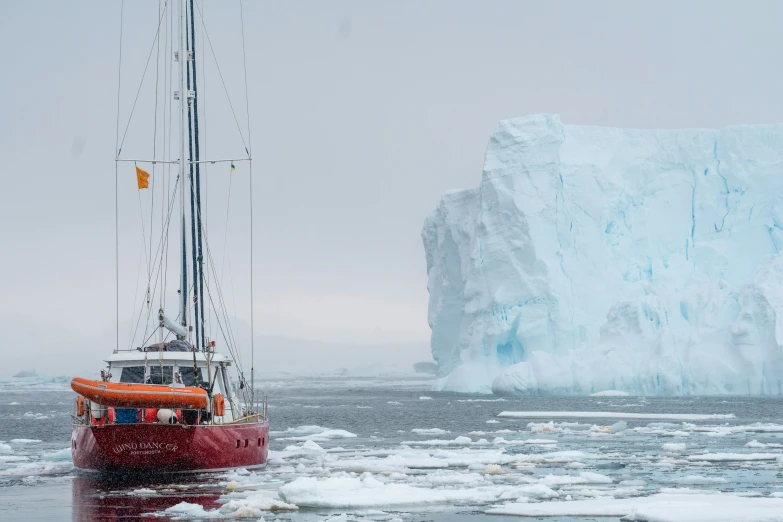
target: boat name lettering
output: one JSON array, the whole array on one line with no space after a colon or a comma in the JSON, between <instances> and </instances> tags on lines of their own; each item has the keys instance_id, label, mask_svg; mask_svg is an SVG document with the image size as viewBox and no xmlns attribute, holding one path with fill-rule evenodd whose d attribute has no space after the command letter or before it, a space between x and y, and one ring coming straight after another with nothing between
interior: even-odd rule
<instances>
[{"instance_id":1,"label":"boat name lettering","mask_svg":"<svg viewBox=\"0 0 783 522\"><path fill-rule=\"evenodd\" d=\"M133 442L129 443L124 443L114 446L113 450L116 455L125 451L130 451L131 454L136 454L140 453L140 450L157 450L156 453L162 450L174 452L177 451L177 445L175 444L160 442Z\"/></svg>"}]
</instances>

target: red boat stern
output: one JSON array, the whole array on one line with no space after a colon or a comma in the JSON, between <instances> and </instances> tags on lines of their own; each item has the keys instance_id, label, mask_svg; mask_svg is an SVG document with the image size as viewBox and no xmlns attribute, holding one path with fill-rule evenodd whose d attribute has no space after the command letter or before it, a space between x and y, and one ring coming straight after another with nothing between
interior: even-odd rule
<instances>
[{"instance_id":1,"label":"red boat stern","mask_svg":"<svg viewBox=\"0 0 783 522\"><path fill-rule=\"evenodd\" d=\"M74 425L72 433L72 451L74 464L78 469L103 471L174 472L218 470L245 467L255 467L265 464L268 456L269 426L267 421L229 424L197 425L171 424L107 424L103 426Z\"/></svg>"}]
</instances>

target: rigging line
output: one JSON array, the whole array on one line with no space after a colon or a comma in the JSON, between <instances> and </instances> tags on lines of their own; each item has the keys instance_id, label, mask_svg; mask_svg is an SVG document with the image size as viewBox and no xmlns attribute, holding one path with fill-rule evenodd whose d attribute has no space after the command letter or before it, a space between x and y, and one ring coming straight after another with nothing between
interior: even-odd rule
<instances>
[{"instance_id":1,"label":"rigging line","mask_svg":"<svg viewBox=\"0 0 783 522\"><path fill-rule=\"evenodd\" d=\"M163 14L159 19L155 37L149 53L138 89L134 101L122 139L117 150L117 157L120 157L120 152L126 138L127 134L135 109L148 68L152 54L159 36L161 24L163 18Z\"/></svg>"},{"instance_id":2,"label":"rigging line","mask_svg":"<svg viewBox=\"0 0 783 522\"><path fill-rule=\"evenodd\" d=\"M145 257L144 260L146 265L147 271L147 278L148 282L150 281L151 271L147 256L146 229L144 221L144 216L142 203L141 198L141 190L137 190L138 196L140 215L140 219L142 227L143 237L143 248Z\"/></svg>"},{"instance_id":3,"label":"rigging line","mask_svg":"<svg viewBox=\"0 0 783 522\"><path fill-rule=\"evenodd\" d=\"M255 321L254 310L253 259L253 191L252 160L251 158L249 168L249 187L250 209L250 304L251 326L251 407L254 403L255 396L254 381L254 325ZM248 88L246 58L244 27L242 0L239 0L241 25L244 77L245 82L246 114L248 130L248 142L251 143L250 118ZM248 155L252 158L252 152L248 149Z\"/></svg>"},{"instance_id":4,"label":"rigging line","mask_svg":"<svg viewBox=\"0 0 783 522\"><path fill-rule=\"evenodd\" d=\"M155 264L157 264L158 254L162 259L163 255L163 249L167 247L168 243L168 233L162 236L155 255ZM177 190L177 186L175 186L174 192L171 197L165 229L168 232L170 222L174 206L174 200ZM129 340L130 344L129 348L132 349L132 344L135 339L141 317L143 310L143 305L140 310L136 328L132 336ZM144 336L146 336L152 309L148 307ZM154 296L157 292L158 277L156 276L152 294ZM136 300L138 297L138 274L137 276L137 285L134 294ZM162 287L161 292L165 292L165 287ZM135 310L136 302L135 300L133 310ZM162 270L162 265L161 263L159 270ZM139 265L139 274L141 267ZM141 266L141 257L140 259L140 264Z\"/></svg>"},{"instance_id":5,"label":"rigging line","mask_svg":"<svg viewBox=\"0 0 783 522\"><path fill-rule=\"evenodd\" d=\"M118 165L115 161L115 301L116 323L116 340L115 353L119 352L119 245L118 222L119 217L118 206ZM119 49L118 82L117 108L116 123L115 151L118 151L119 133L119 122L121 91L121 73L122 51L122 40L124 5L124 0L121 1L120 17Z\"/></svg>"},{"instance_id":6,"label":"rigging line","mask_svg":"<svg viewBox=\"0 0 783 522\"><path fill-rule=\"evenodd\" d=\"M171 195L168 208L169 208L165 224L166 234L162 236L157 248L154 260L157 265L158 256L163 257L163 251L168 245L168 231L170 227L170 222L174 207L174 199L176 195L178 187L176 185L174 191ZM153 289L153 296L157 291L157 282L158 278L156 275L156 285ZM162 270L162 265L161 263L159 270ZM162 292L165 291L165 287L163 287ZM177 180L180 178L177 175Z\"/></svg>"},{"instance_id":7,"label":"rigging line","mask_svg":"<svg viewBox=\"0 0 783 522\"><path fill-rule=\"evenodd\" d=\"M236 335L233 330L233 326L230 321L228 312L220 285L218 283L217 288L218 301L222 307L221 311L223 312L227 325L227 329L230 335L228 337L224 336L230 351L234 357L238 365L242 366L241 355L235 357L231 346L232 344L238 347L236 340ZM206 247L208 263L212 271L214 279L217 285L218 280L215 268L215 263L211 253L211 249L208 240L205 241ZM235 316L236 314L236 304L234 300ZM218 314L218 310L215 308L216 318ZM232 294L235 300L235 293ZM232 283L232 293L233 291L233 281Z\"/></svg>"},{"instance_id":8,"label":"rigging line","mask_svg":"<svg viewBox=\"0 0 783 522\"><path fill-rule=\"evenodd\" d=\"M158 253L162 257L163 244L167 241L167 234L166 236L162 236L160 242L156 251L154 265L157 265ZM149 326L149 322L151 315L152 309L148 304L147 311L147 315L145 325L144 337L146 337ZM136 336L143 311L143 305L141 305L139 313L139 317L131 342L131 346L128 348L132 349L132 343ZM173 198L176 193L176 186L175 191L169 206L169 211L166 223L166 230L168 230L168 225L170 221L172 211L174 207ZM155 285L152 290L153 299L157 291L158 279L158 275L155 276ZM136 295L135 299L138 299L137 291L138 293L138 275L137 277L137 284L136 291L133 293ZM150 272L148 275L148 282L153 280ZM147 293L149 297L149 283L148 283ZM143 243L146 250L146 239ZM157 329L157 328L152 331L152 336ZM162 288L162 293L166 288ZM136 306L134 302L134 311ZM162 269L162 264L161 267L159 271Z\"/></svg>"},{"instance_id":9,"label":"rigging line","mask_svg":"<svg viewBox=\"0 0 783 522\"><path fill-rule=\"evenodd\" d=\"M226 251L227 247L228 234L229 216L230 210L231 192L233 176L231 174L231 167L229 167L229 181L227 201L226 214L225 224L224 239L224 244L221 265L221 269L220 284L223 284L225 268Z\"/></svg>"},{"instance_id":10,"label":"rigging line","mask_svg":"<svg viewBox=\"0 0 783 522\"><path fill-rule=\"evenodd\" d=\"M135 308L138 302L138 288L140 279L142 263L142 252L140 252L139 261L139 265L137 270L137 274L136 287L134 293L134 304L131 310L130 325L133 325L133 317L135 314ZM130 350L135 339L136 335L138 331L138 326L143 310L143 306L141 306L139 310L139 318L136 323L136 328L131 332L129 329L129 338L128 349Z\"/></svg>"},{"instance_id":11,"label":"rigging line","mask_svg":"<svg viewBox=\"0 0 783 522\"><path fill-rule=\"evenodd\" d=\"M231 288L232 303L234 310L233 315L236 319L237 315L236 294L233 283L233 267L231 263L231 259L230 256L228 261L229 267L229 281ZM228 322L228 318L227 305L226 307L226 312L227 320ZM232 327L233 329L233 324L229 323ZM252 333L252 327L251 330Z\"/></svg>"},{"instance_id":12,"label":"rigging line","mask_svg":"<svg viewBox=\"0 0 783 522\"><path fill-rule=\"evenodd\" d=\"M232 326L229 320L224 298L220 286L216 287L218 302L221 306L220 310L223 314L227 325L228 335L224 334L224 339L232 355L240 368L242 365L241 356L235 356L233 347L238 347L235 339L236 335L232 330ZM206 246L207 256L209 260L209 266L213 273L213 277L217 280L217 275L215 272L215 264L212 258L211 250L207 241ZM219 318L218 308L214 306L214 302L210 299L210 300L216 312L216 318ZM207 290L209 293L209 286Z\"/></svg>"},{"instance_id":13,"label":"rigging line","mask_svg":"<svg viewBox=\"0 0 783 522\"><path fill-rule=\"evenodd\" d=\"M243 4L242 0L239 0L241 26L242 46L243 58L244 80L245 87L246 109L246 116L248 132L248 153L252 158L252 150L251 127L250 122L249 99L248 91L247 70L246 60L245 39L244 27L243 8Z\"/></svg>"},{"instance_id":14,"label":"rigging line","mask_svg":"<svg viewBox=\"0 0 783 522\"><path fill-rule=\"evenodd\" d=\"M246 152L250 154L247 143L246 142L240 125L229 94L218 62L211 41L211 39L206 28L202 14L199 6L196 4L197 9L199 10L200 18L214 61L227 97L228 102L232 112L235 122Z\"/></svg>"},{"instance_id":15,"label":"rigging line","mask_svg":"<svg viewBox=\"0 0 783 522\"><path fill-rule=\"evenodd\" d=\"M221 310L227 323L228 336L225 332L224 333L221 326L221 331L227 344L229 351L240 369L242 368L241 354L238 353L238 346L235 340L235 335L232 330L231 324L228 320L228 315L221 289L218 285L216 289L217 291L218 301L221 306ZM213 260L208 242L207 241L206 246L207 255L209 260L209 266L213 273L213 277L217 280L217 275L215 272L215 264ZM219 319L219 315L210 295L210 301L216 312L216 319ZM235 346L237 349L237 354L234 350ZM210 293L208 287L206 292Z\"/></svg>"},{"instance_id":16,"label":"rigging line","mask_svg":"<svg viewBox=\"0 0 783 522\"><path fill-rule=\"evenodd\" d=\"M227 339L227 342L232 342L236 345L236 335L233 331L233 327L228 318L229 317L227 308L221 287L217 282L218 282L217 274L215 268L216 263L215 263L211 253L211 249L208 241L205 242L206 247L208 263L213 274L213 277L216 283L219 302L222 307L221 311L223 312L227 323L228 329L231 334L230 339ZM235 316L236 314L236 304L235 306ZM217 316L217 308L215 311ZM232 287L232 293L233 291L233 285Z\"/></svg>"}]
</instances>

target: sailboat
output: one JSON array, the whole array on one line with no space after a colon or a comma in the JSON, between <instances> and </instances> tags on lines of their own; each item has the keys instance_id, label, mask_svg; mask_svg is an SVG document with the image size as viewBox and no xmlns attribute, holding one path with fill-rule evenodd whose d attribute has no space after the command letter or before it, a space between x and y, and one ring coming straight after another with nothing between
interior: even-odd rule
<instances>
[{"instance_id":1,"label":"sailboat","mask_svg":"<svg viewBox=\"0 0 783 522\"><path fill-rule=\"evenodd\" d=\"M174 99L179 101L179 158L169 161L154 158L146 162L169 164L170 169L178 168L177 180L170 187L170 198L160 198L168 205L162 215L170 218L162 227L161 244L167 243L170 221L181 225L178 290L178 317L166 315L162 289L159 311L150 315L154 328L141 345L121 350L119 342L100 373L101 379L74 378L70 385L77 394L74 403L71 444L74 465L79 469L106 472L177 472L212 471L263 466L268 456L269 435L266 396L255 392L253 369L248 383L245 378L234 336L230 334L226 308L222 307L223 321L219 321L220 306L212 305L229 354L218 353L216 341L206 336L205 288L210 301L223 301L217 278L204 277L205 256L209 251L201 210L199 166L204 163L229 163L232 172L236 161L251 161L250 152L246 146L247 157L221 160L200 160L199 155L199 137L193 0L178 0L178 49L174 56L179 68L179 91L174 93ZM115 166L135 162L139 190L148 183L149 173L137 165L143 160L127 160L121 157L118 144ZM252 184L251 180L251 240L250 305L252 345ZM175 196L179 198L179 216L175 215ZM192 260L188 266L188 242Z\"/></svg>"}]
</instances>

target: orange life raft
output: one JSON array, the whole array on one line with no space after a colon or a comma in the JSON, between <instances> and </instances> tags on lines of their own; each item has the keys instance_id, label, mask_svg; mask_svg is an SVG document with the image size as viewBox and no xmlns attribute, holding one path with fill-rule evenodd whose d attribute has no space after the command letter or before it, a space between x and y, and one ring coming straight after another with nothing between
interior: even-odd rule
<instances>
[{"instance_id":1,"label":"orange life raft","mask_svg":"<svg viewBox=\"0 0 783 522\"><path fill-rule=\"evenodd\" d=\"M207 407L208 399L206 390L195 387L174 387L166 385L133 384L129 383L115 383L78 378L73 378L70 385L74 391L96 403L107 406L125 408L131 407L140 408L167 408L200 409Z\"/></svg>"}]
</instances>

